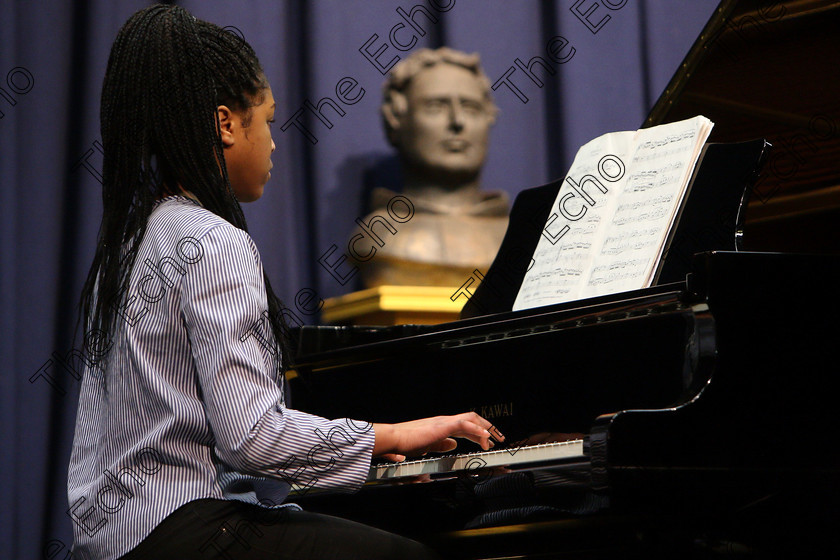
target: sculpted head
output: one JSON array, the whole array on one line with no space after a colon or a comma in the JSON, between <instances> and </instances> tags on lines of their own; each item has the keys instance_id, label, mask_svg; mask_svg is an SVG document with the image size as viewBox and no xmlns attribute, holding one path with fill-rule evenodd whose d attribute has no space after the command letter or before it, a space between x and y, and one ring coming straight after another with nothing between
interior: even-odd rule
<instances>
[{"instance_id":1,"label":"sculpted head","mask_svg":"<svg viewBox=\"0 0 840 560\"><path fill-rule=\"evenodd\" d=\"M422 49L394 66L384 86L384 99L381 110L388 140L399 152L407 174L418 174L443 186L463 184L477 179L486 156L489 132L498 110L491 97L490 81L481 69L478 54L468 54L442 47L436 50Z\"/></svg>"}]
</instances>

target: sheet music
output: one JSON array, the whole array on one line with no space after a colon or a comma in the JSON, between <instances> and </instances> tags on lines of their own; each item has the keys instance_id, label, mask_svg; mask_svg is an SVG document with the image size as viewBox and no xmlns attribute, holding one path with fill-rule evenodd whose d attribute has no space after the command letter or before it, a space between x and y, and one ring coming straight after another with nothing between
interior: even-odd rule
<instances>
[{"instance_id":1,"label":"sheet music","mask_svg":"<svg viewBox=\"0 0 840 560\"><path fill-rule=\"evenodd\" d=\"M597 247L602 224L609 216L617 190L624 181L624 177L615 183L605 180L598 171L598 163L604 156L611 155L625 159L635 132L619 132L598 137L581 147L558 193L533 257L534 265L526 274L514 305L513 310L535 307L561 301L576 299L581 285L588 274L592 259L593 247ZM581 178L592 175L608 192L604 193L590 183L583 184L583 189L594 201L594 205L589 205L572 185L581 185ZM562 209L572 216L584 212L582 217L572 220L563 215L559 202L569 195Z\"/></svg>"},{"instance_id":2,"label":"sheet music","mask_svg":"<svg viewBox=\"0 0 840 560\"><path fill-rule=\"evenodd\" d=\"M688 183L702 147L714 124L703 116L633 132L611 133L592 140L579 150L555 201L534 254L534 265L526 274L513 308L517 310L646 287L650 285L668 233L685 195Z\"/></svg>"}]
</instances>

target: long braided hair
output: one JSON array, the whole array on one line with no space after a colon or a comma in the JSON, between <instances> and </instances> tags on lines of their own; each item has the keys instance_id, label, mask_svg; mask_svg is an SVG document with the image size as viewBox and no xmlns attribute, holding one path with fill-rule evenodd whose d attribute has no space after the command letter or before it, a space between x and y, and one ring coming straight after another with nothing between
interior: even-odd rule
<instances>
[{"instance_id":1,"label":"long braided hair","mask_svg":"<svg viewBox=\"0 0 840 560\"><path fill-rule=\"evenodd\" d=\"M245 40L213 24L198 20L181 7L158 4L136 12L120 29L112 47L102 88L100 121L104 155L103 178L103 215L94 259L82 291L79 313L85 329L85 346L96 362L108 351L115 322L115 311L127 291L129 278L155 202L162 197L180 192L179 185L194 194L203 207L247 232L246 220L232 189L225 164L216 107L222 104L246 114L242 125L248 126L252 107L259 104L267 82L255 52ZM265 276L270 325L283 356L281 370L286 368L290 353L288 331L281 312L283 307Z\"/></svg>"}]
</instances>

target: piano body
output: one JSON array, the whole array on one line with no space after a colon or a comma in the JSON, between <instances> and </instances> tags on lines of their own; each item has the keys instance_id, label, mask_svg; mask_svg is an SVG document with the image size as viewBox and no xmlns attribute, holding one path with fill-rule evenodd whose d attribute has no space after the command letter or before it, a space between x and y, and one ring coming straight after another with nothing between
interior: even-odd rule
<instances>
[{"instance_id":1,"label":"piano body","mask_svg":"<svg viewBox=\"0 0 840 560\"><path fill-rule=\"evenodd\" d=\"M291 380L291 406L322 415L391 422L476 409L507 437L507 444L487 454L465 441L453 455L371 468L370 484L354 495L323 495L313 491L293 498L307 509L343 516L428 541L447 558L695 558L788 556L840 549L832 534L840 490L840 456L834 435L840 427L835 410L839 301L835 294L840 276L840 255L733 251L750 245L750 209L743 220L751 185L768 185L754 174L768 156L763 141L708 148L656 285L647 289L516 312L509 311L536 242L560 182L522 192L514 203L509 230L493 265L455 323L385 327L302 327ZM723 2L647 121L650 125L682 118L682 97L692 114L702 113L713 119L719 141L733 142L777 134L770 122L779 112L742 111L730 128L725 117L732 107L715 97L708 109L702 103L708 94L692 94L690 81L734 48L731 36L745 18L783 14L766 25L782 39L819 43L840 20L840 4L799 1L781 2ZM792 234L805 201L826 200L826 184L840 174L840 158L822 160L824 171L815 171L818 158L838 151L834 138L826 138L806 175L820 179L809 185L802 176L784 197L774 220L783 224L788 209ZM783 118L789 128L797 110L791 106ZM725 206L709 217L714 201ZM833 53L840 49L835 31Z\"/></svg>"},{"instance_id":2,"label":"piano body","mask_svg":"<svg viewBox=\"0 0 840 560\"><path fill-rule=\"evenodd\" d=\"M365 335L382 340L300 356L293 381L293 406L330 417L346 416L389 422L474 409L487 417L507 437L508 472L484 471L488 460L464 461L461 474L443 471L431 483L366 488L354 496L301 496L305 508L337 514L423 538L445 538L445 549L464 558L494 558L534 552L533 531L557 530L557 538L545 550L566 550L568 527L590 522L599 537L585 546L594 555L612 533L619 522L624 536L620 551L650 552L637 535L667 535L679 541L680 550L712 551L726 543L746 552L824 544L838 490L840 455L832 436L839 426L835 410L837 320L840 303L833 295L840 272L840 258L823 256L758 253L717 252L698 255L687 282L544 308L498 314L434 326L388 328ZM578 452L522 461L532 438L582 443ZM495 519L520 537L473 543ZM505 479L523 492L523 501L482 491L482 487L505 486ZM346 336L349 326L313 333L322 340ZM462 454L477 451L469 442L458 447ZM503 555L487 555L487 546ZM422 332L401 337L408 329Z\"/></svg>"}]
</instances>

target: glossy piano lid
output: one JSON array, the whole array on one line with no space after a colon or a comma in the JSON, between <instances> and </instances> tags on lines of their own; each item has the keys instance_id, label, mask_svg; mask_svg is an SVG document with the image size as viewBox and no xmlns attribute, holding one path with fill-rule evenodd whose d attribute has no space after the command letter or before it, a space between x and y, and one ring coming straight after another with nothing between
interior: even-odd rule
<instances>
[{"instance_id":1,"label":"glossy piano lid","mask_svg":"<svg viewBox=\"0 0 840 560\"><path fill-rule=\"evenodd\" d=\"M774 152L754 191L746 216L745 247L750 250L805 251L838 251L836 234L831 235L840 216L840 75L837 65L840 53L840 3L826 0L723 0L642 125L646 127L704 114L715 123L709 142L736 142L764 138L774 145Z\"/></svg>"}]
</instances>

